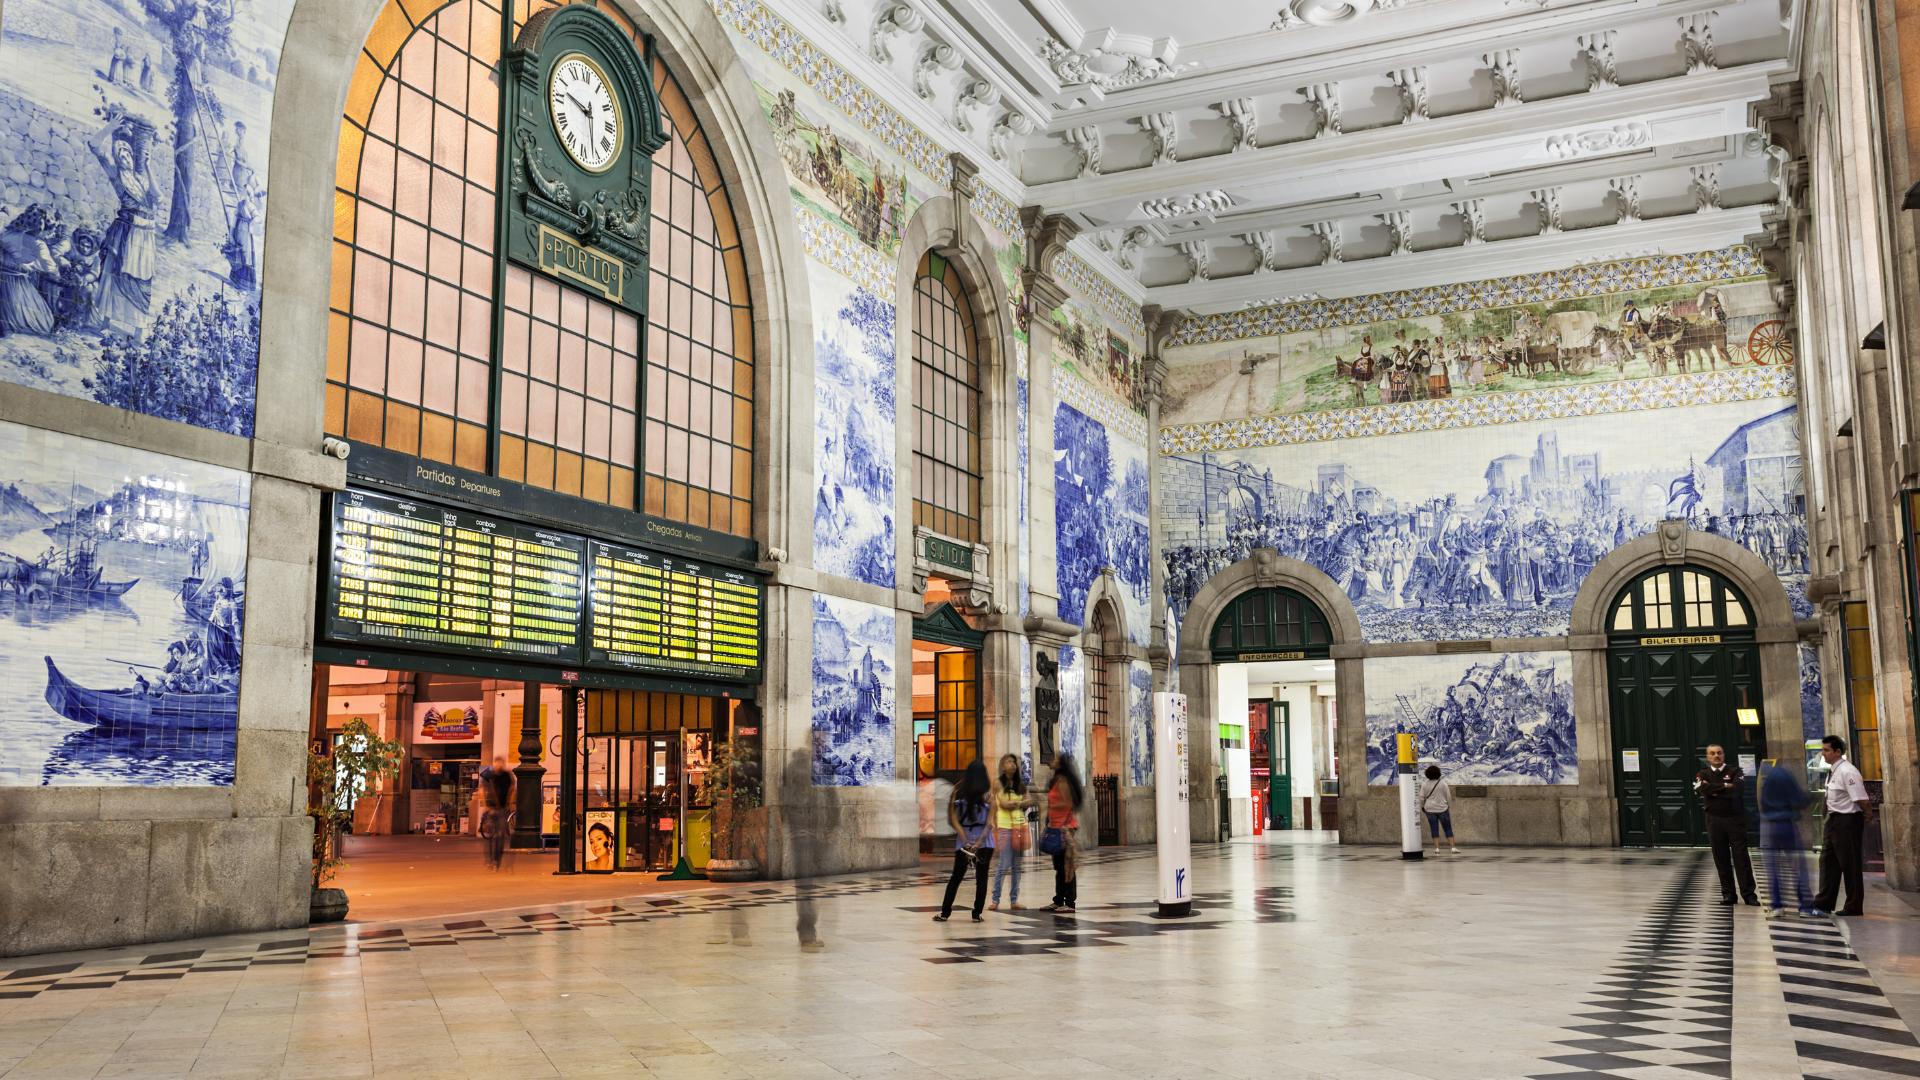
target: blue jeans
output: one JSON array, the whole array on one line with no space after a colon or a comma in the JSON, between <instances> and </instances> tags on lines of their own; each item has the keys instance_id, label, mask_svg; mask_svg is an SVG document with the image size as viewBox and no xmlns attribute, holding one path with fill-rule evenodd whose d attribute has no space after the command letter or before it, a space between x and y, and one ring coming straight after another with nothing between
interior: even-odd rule
<instances>
[{"instance_id":1,"label":"blue jeans","mask_svg":"<svg viewBox=\"0 0 1920 1080\"><path fill-rule=\"evenodd\" d=\"M1798 823L1791 820L1761 821L1761 842L1763 858L1766 864L1771 905L1776 908L1792 908L1801 911L1810 909L1814 902L1805 861L1802 856ZM1791 877L1794 893L1794 902L1788 905L1783 889L1783 877Z\"/></svg>"},{"instance_id":2,"label":"blue jeans","mask_svg":"<svg viewBox=\"0 0 1920 1080\"><path fill-rule=\"evenodd\" d=\"M1451 841L1454 835L1451 823L1450 810L1438 812L1425 811L1425 815L1428 822L1431 836L1437 841L1444 831L1444 835Z\"/></svg>"},{"instance_id":3,"label":"blue jeans","mask_svg":"<svg viewBox=\"0 0 1920 1080\"><path fill-rule=\"evenodd\" d=\"M1000 856L994 867L992 877L992 902L996 904L1000 902L1003 880L1010 875L1012 880L1009 902L1017 904L1022 866L1026 852L1015 850L1013 838L1014 829L995 828L995 844ZM1019 826L1024 831L1026 826Z\"/></svg>"}]
</instances>

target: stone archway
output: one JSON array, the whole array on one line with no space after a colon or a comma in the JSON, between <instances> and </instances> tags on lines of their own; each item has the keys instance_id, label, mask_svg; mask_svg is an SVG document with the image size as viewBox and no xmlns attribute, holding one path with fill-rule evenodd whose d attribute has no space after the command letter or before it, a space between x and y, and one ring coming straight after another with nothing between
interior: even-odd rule
<instances>
[{"instance_id":1,"label":"stone archway","mask_svg":"<svg viewBox=\"0 0 1920 1080\"><path fill-rule=\"evenodd\" d=\"M1207 634L1232 601L1251 589L1279 587L1293 588L1315 604L1327 620L1332 643L1337 721L1336 747L1357 750L1358 772L1354 772L1354 752L1343 755L1349 765L1340 782L1344 797L1351 777L1358 777L1357 795L1365 795L1365 695L1362 662L1365 641L1356 609L1332 578L1309 563L1281 555L1273 548L1256 548L1248 557L1219 571L1198 590L1179 624L1177 657L1180 690L1187 696L1190 763L1191 834L1196 841L1218 840L1220 809L1213 779L1220 769L1215 701L1219 685ZM1345 839L1349 818L1343 812L1338 824Z\"/></svg>"},{"instance_id":2,"label":"stone archway","mask_svg":"<svg viewBox=\"0 0 1920 1080\"><path fill-rule=\"evenodd\" d=\"M1607 666L1607 614L1618 593L1639 576L1662 565L1688 565L1716 571L1738 587L1751 605L1759 656L1764 725L1768 746L1799 748L1802 738L1797 626L1791 600L1778 575L1753 552L1723 537L1686 528L1682 521L1666 521L1651 532L1613 549L1586 575L1571 608L1567 643L1572 653L1576 724L1583 792L1596 801L1588 819L1594 846L1618 845L1619 807L1614 786L1614 748Z\"/></svg>"}]
</instances>

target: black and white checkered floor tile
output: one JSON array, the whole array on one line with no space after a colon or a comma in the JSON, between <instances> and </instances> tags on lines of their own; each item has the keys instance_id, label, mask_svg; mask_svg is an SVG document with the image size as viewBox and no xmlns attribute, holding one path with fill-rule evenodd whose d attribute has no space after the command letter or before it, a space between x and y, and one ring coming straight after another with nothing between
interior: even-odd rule
<instances>
[{"instance_id":1,"label":"black and white checkered floor tile","mask_svg":"<svg viewBox=\"0 0 1920 1080\"><path fill-rule=\"evenodd\" d=\"M1825 921L1786 919L1773 921L1768 928L1803 1075L1808 1080L1889 1080L1896 1077L1920 1077L1920 1041L1888 1001L1867 968L1857 958L1838 931Z\"/></svg>"},{"instance_id":2,"label":"black and white checkered floor tile","mask_svg":"<svg viewBox=\"0 0 1920 1080\"><path fill-rule=\"evenodd\" d=\"M1568 1026L1579 1038L1555 1041L1577 1052L1544 1059L1575 1071L1535 1074L1534 1080L1585 1080L1606 1077L1636 1080L1676 1080L1706 1076L1731 1078L1732 998L1732 909L1710 904L1701 857L1683 856L1684 867L1660 898L1586 1004L1596 1011L1576 1015L1587 1023Z\"/></svg>"},{"instance_id":3,"label":"black and white checkered floor tile","mask_svg":"<svg viewBox=\"0 0 1920 1080\"><path fill-rule=\"evenodd\" d=\"M151 955L132 963L104 964L70 964L16 969L0 977L0 999L32 998L47 992L108 988L123 983L176 980L195 974L238 972L257 966L305 964L309 939L305 938L272 941L244 950L195 950Z\"/></svg>"}]
</instances>

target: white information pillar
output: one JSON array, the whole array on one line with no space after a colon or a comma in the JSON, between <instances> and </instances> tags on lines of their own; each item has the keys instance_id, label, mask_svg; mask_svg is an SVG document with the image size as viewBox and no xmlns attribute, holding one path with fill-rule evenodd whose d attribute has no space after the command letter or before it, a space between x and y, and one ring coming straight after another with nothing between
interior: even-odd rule
<instances>
[{"instance_id":1,"label":"white information pillar","mask_svg":"<svg viewBox=\"0 0 1920 1080\"><path fill-rule=\"evenodd\" d=\"M1189 749L1186 696L1182 694L1160 693L1154 694L1154 716L1156 740L1158 903L1157 917L1178 918L1192 915L1192 894L1190 832Z\"/></svg>"},{"instance_id":2,"label":"white information pillar","mask_svg":"<svg viewBox=\"0 0 1920 1080\"><path fill-rule=\"evenodd\" d=\"M1422 859L1424 854L1424 842L1421 835L1421 815L1418 796L1418 778L1415 770L1414 735L1400 732L1397 737L1398 760L1397 769L1402 825L1402 847L1403 859Z\"/></svg>"}]
</instances>

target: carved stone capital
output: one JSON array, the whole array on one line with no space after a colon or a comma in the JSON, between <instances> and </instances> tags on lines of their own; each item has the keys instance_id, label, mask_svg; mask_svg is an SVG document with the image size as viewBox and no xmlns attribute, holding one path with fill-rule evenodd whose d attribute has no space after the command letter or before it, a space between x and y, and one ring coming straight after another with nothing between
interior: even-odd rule
<instances>
[{"instance_id":1,"label":"carved stone capital","mask_svg":"<svg viewBox=\"0 0 1920 1080\"><path fill-rule=\"evenodd\" d=\"M1051 275L1054 260L1080 232L1079 224L1062 214L1048 214L1040 206L1026 206L1019 211L1026 236L1027 269L1042 275Z\"/></svg>"},{"instance_id":2,"label":"carved stone capital","mask_svg":"<svg viewBox=\"0 0 1920 1080\"><path fill-rule=\"evenodd\" d=\"M1031 314L1048 319L1066 300L1066 290L1049 274L1028 270L1021 273Z\"/></svg>"}]
</instances>

